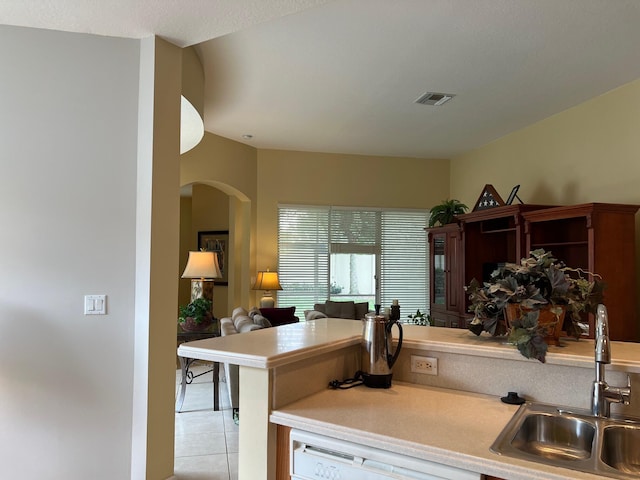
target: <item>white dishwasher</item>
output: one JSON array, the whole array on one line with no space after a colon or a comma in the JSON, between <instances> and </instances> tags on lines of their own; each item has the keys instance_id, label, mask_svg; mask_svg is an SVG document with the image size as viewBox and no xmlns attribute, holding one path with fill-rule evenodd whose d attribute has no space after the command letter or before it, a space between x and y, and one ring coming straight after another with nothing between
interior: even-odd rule
<instances>
[{"instance_id":1,"label":"white dishwasher","mask_svg":"<svg viewBox=\"0 0 640 480\"><path fill-rule=\"evenodd\" d=\"M360 445L304 431L292 429L290 436L291 449L290 464L291 480L386 480L390 479L401 480L481 480L481 474L453 467Z\"/></svg>"}]
</instances>

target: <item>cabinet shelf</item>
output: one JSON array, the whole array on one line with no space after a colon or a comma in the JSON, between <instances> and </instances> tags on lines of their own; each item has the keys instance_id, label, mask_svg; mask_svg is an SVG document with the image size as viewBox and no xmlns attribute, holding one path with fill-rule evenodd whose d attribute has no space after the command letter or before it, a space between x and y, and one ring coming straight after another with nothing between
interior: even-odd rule
<instances>
[{"instance_id":1,"label":"cabinet shelf","mask_svg":"<svg viewBox=\"0 0 640 480\"><path fill-rule=\"evenodd\" d=\"M567 265L600 275L607 286L604 292L604 301L610 318L609 331L611 340L628 341L638 341L640 337L636 320L635 253L635 216L638 206L618 204L589 203L577 205L556 207L543 210L524 213L527 249L544 248ZM590 314L584 318L589 323L589 337L594 338L594 316Z\"/></svg>"},{"instance_id":2,"label":"cabinet shelf","mask_svg":"<svg viewBox=\"0 0 640 480\"><path fill-rule=\"evenodd\" d=\"M495 234L509 232L514 232L517 230L514 228L510 228L494 229L490 229L484 230L486 229L481 228L480 232L483 234Z\"/></svg>"},{"instance_id":3,"label":"cabinet shelf","mask_svg":"<svg viewBox=\"0 0 640 480\"><path fill-rule=\"evenodd\" d=\"M531 249L543 248L547 250L554 247L580 246L588 246L588 241L584 241L562 242L537 242L531 244Z\"/></svg>"},{"instance_id":4,"label":"cabinet shelf","mask_svg":"<svg viewBox=\"0 0 640 480\"><path fill-rule=\"evenodd\" d=\"M484 281L497 265L507 262L517 263L532 250L542 248L567 265L601 275L607 286L604 292L604 299L611 321L609 325L611 339L622 341L640 341L640 332L636 314L635 245L635 215L639 207L634 205L590 203L571 206L513 205L478 211L456 216L457 224L427 230L430 238L431 313L436 325L464 328L468 325L468 299L464 293L464 286L470 284L471 280ZM584 319L589 322L589 337L593 338L594 321L593 314ZM435 267L445 267L438 272Z\"/></svg>"}]
</instances>

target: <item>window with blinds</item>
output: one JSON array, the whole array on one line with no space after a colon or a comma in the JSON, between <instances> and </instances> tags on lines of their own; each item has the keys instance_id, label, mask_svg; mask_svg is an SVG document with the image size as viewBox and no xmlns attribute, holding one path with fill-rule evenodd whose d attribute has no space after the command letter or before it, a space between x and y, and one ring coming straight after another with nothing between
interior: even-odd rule
<instances>
[{"instance_id":1,"label":"window with blinds","mask_svg":"<svg viewBox=\"0 0 640 480\"><path fill-rule=\"evenodd\" d=\"M403 318L419 309L424 312L429 312L428 287L428 245L424 229L428 221L428 210L416 210L360 209L340 207L323 207L292 205L280 205L278 235L279 275L283 290L278 292L278 304L283 305L296 305L300 311L311 309L315 303L322 303L328 299L341 300L369 301L371 310L376 302L388 307L396 298L400 303Z\"/></svg>"}]
</instances>

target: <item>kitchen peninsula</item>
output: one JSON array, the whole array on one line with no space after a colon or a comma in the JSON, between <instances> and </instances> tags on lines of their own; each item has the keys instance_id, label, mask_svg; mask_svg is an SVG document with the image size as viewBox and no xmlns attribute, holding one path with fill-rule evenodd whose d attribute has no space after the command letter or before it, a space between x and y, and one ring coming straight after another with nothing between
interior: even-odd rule
<instances>
[{"instance_id":1,"label":"kitchen peninsula","mask_svg":"<svg viewBox=\"0 0 640 480\"><path fill-rule=\"evenodd\" d=\"M350 378L358 370L361 322L352 320L320 319L242 334L190 342L179 346L178 355L240 365L240 413L239 480L276 480L278 426L298 428L472 471L507 479L590 479L596 476L496 455L488 449L517 408L500 402L500 397L513 390L529 400L579 408L588 408L591 385L594 378L593 341L566 339L561 347L550 347L546 364L526 359L501 338L479 337L463 330L406 325L402 350L394 368L394 384L390 390L382 390L359 387L349 390L328 390L330 380ZM607 380L613 385L623 385L630 374L633 388L631 406L614 408L615 412L640 417L640 344L612 342L612 364L607 367ZM438 358L438 376L410 373L411 354ZM280 469L287 465L281 457Z\"/></svg>"}]
</instances>

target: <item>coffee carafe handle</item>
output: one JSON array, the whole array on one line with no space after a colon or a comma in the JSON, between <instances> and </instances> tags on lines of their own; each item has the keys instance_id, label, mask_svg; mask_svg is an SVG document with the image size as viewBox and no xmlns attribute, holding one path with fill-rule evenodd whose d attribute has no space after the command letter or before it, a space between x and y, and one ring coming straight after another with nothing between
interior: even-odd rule
<instances>
[{"instance_id":1,"label":"coffee carafe handle","mask_svg":"<svg viewBox=\"0 0 640 480\"><path fill-rule=\"evenodd\" d=\"M385 327L385 331L386 335L391 335L391 329L394 324L398 327L399 333L398 341L397 346L393 355L387 353L388 368L392 368L400 352L402 344L403 336L403 332L401 324L395 321L389 321ZM391 342L386 342L387 346Z\"/></svg>"}]
</instances>

